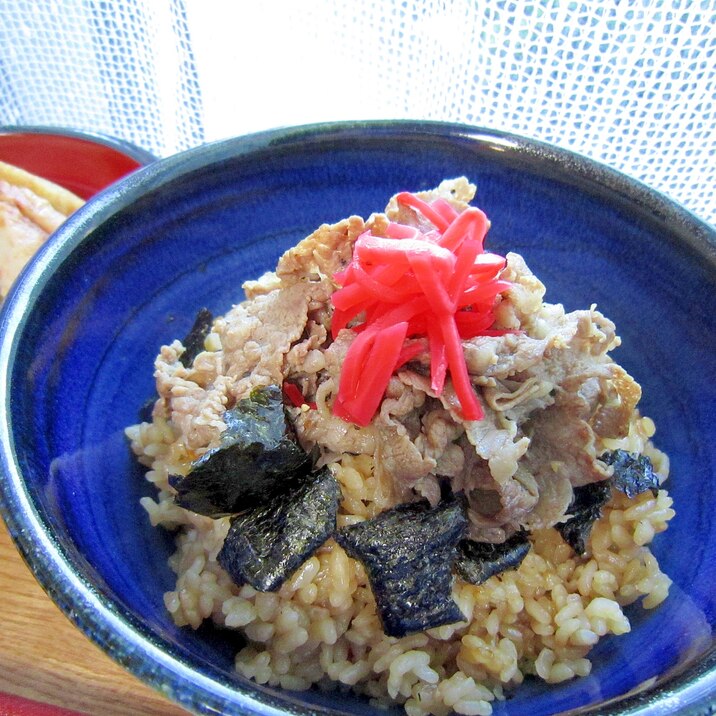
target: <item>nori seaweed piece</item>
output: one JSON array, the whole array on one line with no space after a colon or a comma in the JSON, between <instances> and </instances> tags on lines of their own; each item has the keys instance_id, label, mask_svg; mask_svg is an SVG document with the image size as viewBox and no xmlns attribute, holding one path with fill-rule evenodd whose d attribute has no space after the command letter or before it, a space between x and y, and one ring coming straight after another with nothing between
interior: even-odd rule
<instances>
[{"instance_id":1,"label":"nori seaweed piece","mask_svg":"<svg viewBox=\"0 0 716 716\"><path fill-rule=\"evenodd\" d=\"M629 499L647 490L651 490L654 496L658 495L659 485L658 476L654 473L652 463L648 456L628 452L621 449L617 449L604 453L599 459L606 464L613 466L614 470L611 480L615 488L626 494Z\"/></svg>"},{"instance_id":2,"label":"nori seaweed piece","mask_svg":"<svg viewBox=\"0 0 716 716\"><path fill-rule=\"evenodd\" d=\"M146 400L139 409L138 413L138 417L140 422L144 422L151 423L153 420L153 410L157 400L158 400L158 396L155 394L153 397Z\"/></svg>"},{"instance_id":3,"label":"nori seaweed piece","mask_svg":"<svg viewBox=\"0 0 716 716\"><path fill-rule=\"evenodd\" d=\"M516 569L520 565L531 548L531 544L526 531L520 531L513 535L501 544L494 544L467 539L460 542L458 549L458 555L455 565L456 570L460 577L470 583L477 585L484 583L490 577L510 569Z\"/></svg>"},{"instance_id":4,"label":"nori seaweed piece","mask_svg":"<svg viewBox=\"0 0 716 716\"><path fill-rule=\"evenodd\" d=\"M225 412L223 418L227 426L217 447L211 449L194 462L187 476L172 476L169 483L178 491L175 500L178 505L198 513L214 517L242 512L265 503L275 492L309 472L312 466L312 457L304 451L298 443L286 418L280 387L274 385L254 389L248 398L240 400L234 408Z\"/></svg>"},{"instance_id":5,"label":"nori seaweed piece","mask_svg":"<svg viewBox=\"0 0 716 716\"><path fill-rule=\"evenodd\" d=\"M197 355L204 350L204 342L211 329L213 322L213 315L208 309L204 308L199 310L194 323L190 331L182 342L185 349L179 359L182 364L187 368L191 367ZM138 415L140 422L152 422L153 416L153 409L158 397L156 394L151 398L147 399L138 411Z\"/></svg>"},{"instance_id":6,"label":"nori seaweed piece","mask_svg":"<svg viewBox=\"0 0 716 716\"><path fill-rule=\"evenodd\" d=\"M468 525L466 499L462 493L431 507L427 501L401 504L383 512L374 518L339 530L333 536L349 555L362 562L366 568L385 634L393 638L464 620L464 616L452 598L452 565L457 555L457 545L464 536Z\"/></svg>"},{"instance_id":7,"label":"nori seaweed piece","mask_svg":"<svg viewBox=\"0 0 716 716\"><path fill-rule=\"evenodd\" d=\"M237 585L247 583L259 591L274 591L333 534L336 528L336 517L341 498L341 487L327 466L319 471L308 475L296 489L287 490L267 504L255 508L234 518L223 546L218 555L218 561Z\"/></svg>"},{"instance_id":8,"label":"nori seaweed piece","mask_svg":"<svg viewBox=\"0 0 716 716\"><path fill-rule=\"evenodd\" d=\"M586 550L586 544L595 521L601 517L602 509L611 499L612 487L626 494L629 499L650 489L656 497L659 487L658 476L654 473L651 461L647 456L629 452L622 449L616 449L602 454L599 459L614 468L612 477L606 480L574 488L574 495L568 511L572 516L568 521L554 526L578 555L583 555Z\"/></svg>"},{"instance_id":9,"label":"nori seaweed piece","mask_svg":"<svg viewBox=\"0 0 716 716\"><path fill-rule=\"evenodd\" d=\"M602 509L611 499L611 480L605 480L574 488L572 501L567 512L573 516L565 522L556 524L555 528L578 555L583 555L586 550L586 545L594 522L601 517Z\"/></svg>"},{"instance_id":10,"label":"nori seaweed piece","mask_svg":"<svg viewBox=\"0 0 716 716\"><path fill-rule=\"evenodd\" d=\"M212 313L206 308L201 308L190 331L182 342L185 349L179 359L183 365L187 368L191 367L197 355L204 350L204 342L211 330L213 319Z\"/></svg>"}]
</instances>

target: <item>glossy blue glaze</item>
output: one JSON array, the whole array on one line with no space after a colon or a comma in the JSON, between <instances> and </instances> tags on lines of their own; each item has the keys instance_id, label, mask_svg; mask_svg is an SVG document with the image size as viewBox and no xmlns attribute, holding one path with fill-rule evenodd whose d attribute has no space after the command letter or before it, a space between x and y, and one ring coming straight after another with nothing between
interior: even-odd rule
<instances>
[{"instance_id":1,"label":"glossy blue glaze","mask_svg":"<svg viewBox=\"0 0 716 716\"><path fill-rule=\"evenodd\" d=\"M668 602L652 612L629 608L634 629L627 637L603 639L594 652L592 675L557 687L527 683L495 712L512 716L550 714L576 709L606 713L604 701L614 699L612 713L670 713L677 707L704 713L714 687L713 631L716 620L716 532L711 519L716 489L716 238L712 229L645 187L582 157L502 133L435 123L364 123L279 130L214 144L154 163L94 198L61 228L23 274L0 315L0 403L8 418L0 427L2 501L11 532L43 585L78 625L132 671L182 704L198 712L308 713L308 709L371 713L365 701L347 696L293 695L251 684L233 673L233 635L208 628L197 631L175 628L165 612L161 594L174 585L166 561L173 548L168 534L151 528L137 500L152 491L130 453L122 432L153 392L152 363L160 345L185 335L202 305L219 314L241 299L241 282L273 267L278 256L321 223L380 210L393 192L430 188L444 178L464 174L479 185L477 202L493 220L488 246L498 252L519 251L548 288L547 299L573 309L594 303L617 324L624 343L614 356L644 386L643 411L657 421L657 444L672 457L671 491L678 511L668 532L656 539L654 549L674 584ZM618 699L651 679L655 684L638 694Z\"/></svg>"}]
</instances>

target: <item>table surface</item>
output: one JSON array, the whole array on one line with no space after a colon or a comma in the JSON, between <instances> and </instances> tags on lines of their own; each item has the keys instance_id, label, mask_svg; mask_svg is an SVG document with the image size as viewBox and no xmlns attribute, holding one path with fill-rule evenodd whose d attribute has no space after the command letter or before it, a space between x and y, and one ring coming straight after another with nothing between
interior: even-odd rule
<instances>
[{"instance_id":1,"label":"table surface","mask_svg":"<svg viewBox=\"0 0 716 716\"><path fill-rule=\"evenodd\" d=\"M0 610L4 616L0 637L0 692L96 716L186 716L187 712L171 703L114 662L67 619L41 588L15 548L4 524L0 518Z\"/></svg>"}]
</instances>

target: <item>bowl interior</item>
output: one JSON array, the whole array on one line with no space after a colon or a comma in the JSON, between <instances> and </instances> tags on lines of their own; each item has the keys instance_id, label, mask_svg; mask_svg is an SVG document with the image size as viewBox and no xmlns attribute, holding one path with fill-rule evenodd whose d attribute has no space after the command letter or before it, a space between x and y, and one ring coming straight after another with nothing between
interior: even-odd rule
<instances>
[{"instance_id":1,"label":"bowl interior","mask_svg":"<svg viewBox=\"0 0 716 716\"><path fill-rule=\"evenodd\" d=\"M53 182L73 192L82 198L87 199L131 172L155 159L149 152L117 139L67 130L44 128L0 128L0 159Z\"/></svg>"},{"instance_id":2,"label":"bowl interior","mask_svg":"<svg viewBox=\"0 0 716 716\"><path fill-rule=\"evenodd\" d=\"M172 536L151 527L138 499L153 492L130 453L122 429L138 421L139 408L153 395L153 361L161 345L185 335L202 305L219 315L242 298L241 282L274 267L279 255L322 223L378 211L395 191L429 188L444 178L464 174L478 185L477 203L493 221L487 246L498 252L518 251L547 286L547 300L575 309L595 304L615 322L624 342L614 356L643 386L642 410L657 422L656 444L672 458L669 487L677 512L668 532L656 538L653 549L673 583L669 599L656 610L627 609L633 628L629 635L603 639L593 652L591 676L551 687L528 681L494 712L513 715L557 713L619 697L645 686L666 689L712 651L716 609L716 535L711 517L716 481L716 448L711 437L716 413L716 312L714 304L716 265L704 237L694 237L694 225L707 234L708 229L616 176L568 155L550 153L497 133L471 133L456 128L389 125L380 127L279 133L214 145L155 165L118 184L110 197L84 208L67 223L22 279L4 310L5 341L10 343L7 400L12 449L4 467L10 478L3 486L9 525L32 563L33 532L48 528L61 556L90 588L92 607L77 602L80 587L67 588L40 556L33 561L38 577L83 628L155 685L172 679L177 663L203 676L163 686L173 697L198 709L260 708L244 700L243 692L284 710L329 707L351 713L371 712L368 703L350 695L289 694L249 684L232 672L236 635L207 627L196 631L174 627L163 606L162 594L175 586L166 560L172 552ZM118 617L130 634L118 647L115 627L106 623L105 611ZM147 644L165 651L171 663L160 667ZM649 691L624 703L634 706L649 698ZM7 334L14 319L20 322L15 336ZM23 510L25 494L36 513Z\"/></svg>"}]
</instances>

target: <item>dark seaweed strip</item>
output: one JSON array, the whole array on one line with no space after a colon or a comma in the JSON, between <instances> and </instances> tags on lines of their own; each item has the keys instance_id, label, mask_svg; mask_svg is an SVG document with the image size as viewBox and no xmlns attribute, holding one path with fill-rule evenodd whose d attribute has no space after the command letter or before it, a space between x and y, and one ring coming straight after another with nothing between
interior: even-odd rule
<instances>
[{"instance_id":1,"label":"dark seaweed strip","mask_svg":"<svg viewBox=\"0 0 716 716\"><path fill-rule=\"evenodd\" d=\"M140 422L144 422L151 423L153 420L153 411L158 397L156 394L151 398L147 399L140 408L138 412L138 417Z\"/></svg>"},{"instance_id":2,"label":"dark seaweed strip","mask_svg":"<svg viewBox=\"0 0 716 716\"><path fill-rule=\"evenodd\" d=\"M180 357L180 362L187 368L191 367L197 355L204 350L204 342L211 330L213 322L213 315L208 309L202 308L198 312L191 330L183 340L182 344L185 350ZM154 406L158 398L156 395L149 399L140 407L139 414L139 418L140 422L152 422L153 417L152 415Z\"/></svg>"},{"instance_id":3,"label":"dark seaweed strip","mask_svg":"<svg viewBox=\"0 0 716 716\"><path fill-rule=\"evenodd\" d=\"M599 458L604 463L613 467L613 475L609 480L574 488L574 496L567 513L573 515L568 521L554 526L577 554L582 555L586 552L586 545L594 522L601 517L602 509L610 500L612 487L624 493L630 499L650 489L656 497L659 487L658 477L654 472L650 459L646 456L619 449L606 452Z\"/></svg>"},{"instance_id":4,"label":"dark seaweed strip","mask_svg":"<svg viewBox=\"0 0 716 716\"><path fill-rule=\"evenodd\" d=\"M186 368L191 367L197 355L204 350L204 341L210 332L213 321L213 314L206 308L201 308L190 331L182 342L185 349L179 359Z\"/></svg>"},{"instance_id":5,"label":"dark seaweed strip","mask_svg":"<svg viewBox=\"0 0 716 716\"><path fill-rule=\"evenodd\" d=\"M611 499L611 480L606 480L574 488L572 501L567 511L572 517L563 523L556 524L555 528L578 555L583 555L586 550L586 545L594 522L601 517L602 509Z\"/></svg>"},{"instance_id":6,"label":"dark seaweed strip","mask_svg":"<svg viewBox=\"0 0 716 716\"><path fill-rule=\"evenodd\" d=\"M385 634L389 636L397 637L464 620L464 616L452 598L452 565L457 555L457 546L467 530L466 501L461 494L444 501L433 509L426 501L399 505L380 514L375 518L338 530L335 538L348 554L363 563L367 571Z\"/></svg>"},{"instance_id":7,"label":"dark seaweed strip","mask_svg":"<svg viewBox=\"0 0 716 716\"><path fill-rule=\"evenodd\" d=\"M621 449L605 452L599 459L606 464L613 466L614 472L611 480L614 487L624 493L630 498L649 490L656 496L659 488L659 480L653 469L651 461L647 456L636 453L630 453Z\"/></svg>"},{"instance_id":8,"label":"dark seaweed strip","mask_svg":"<svg viewBox=\"0 0 716 716\"><path fill-rule=\"evenodd\" d=\"M176 501L180 506L198 513L214 517L242 512L265 503L271 496L311 470L312 458L298 444L285 415L281 389L276 385L256 389L245 399L223 415L226 425L219 446L210 450L193 463L187 476L172 476L169 483L177 490Z\"/></svg>"},{"instance_id":9,"label":"dark seaweed strip","mask_svg":"<svg viewBox=\"0 0 716 716\"><path fill-rule=\"evenodd\" d=\"M223 546L218 555L218 561L238 586L246 582L259 591L274 591L333 534L336 528L336 517L341 497L341 487L326 466L318 472L307 475L301 485L276 497L269 504L255 508L234 518Z\"/></svg>"},{"instance_id":10,"label":"dark seaweed strip","mask_svg":"<svg viewBox=\"0 0 716 716\"><path fill-rule=\"evenodd\" d=\"M515 569L521 564L531 547L527 532L520 531L501 544L496 544L466 540L462 540L459 545L455 568L460 577L466 581L476 585L482 584L490 577L510 569Z\"/></svg>"}]
</instances>

